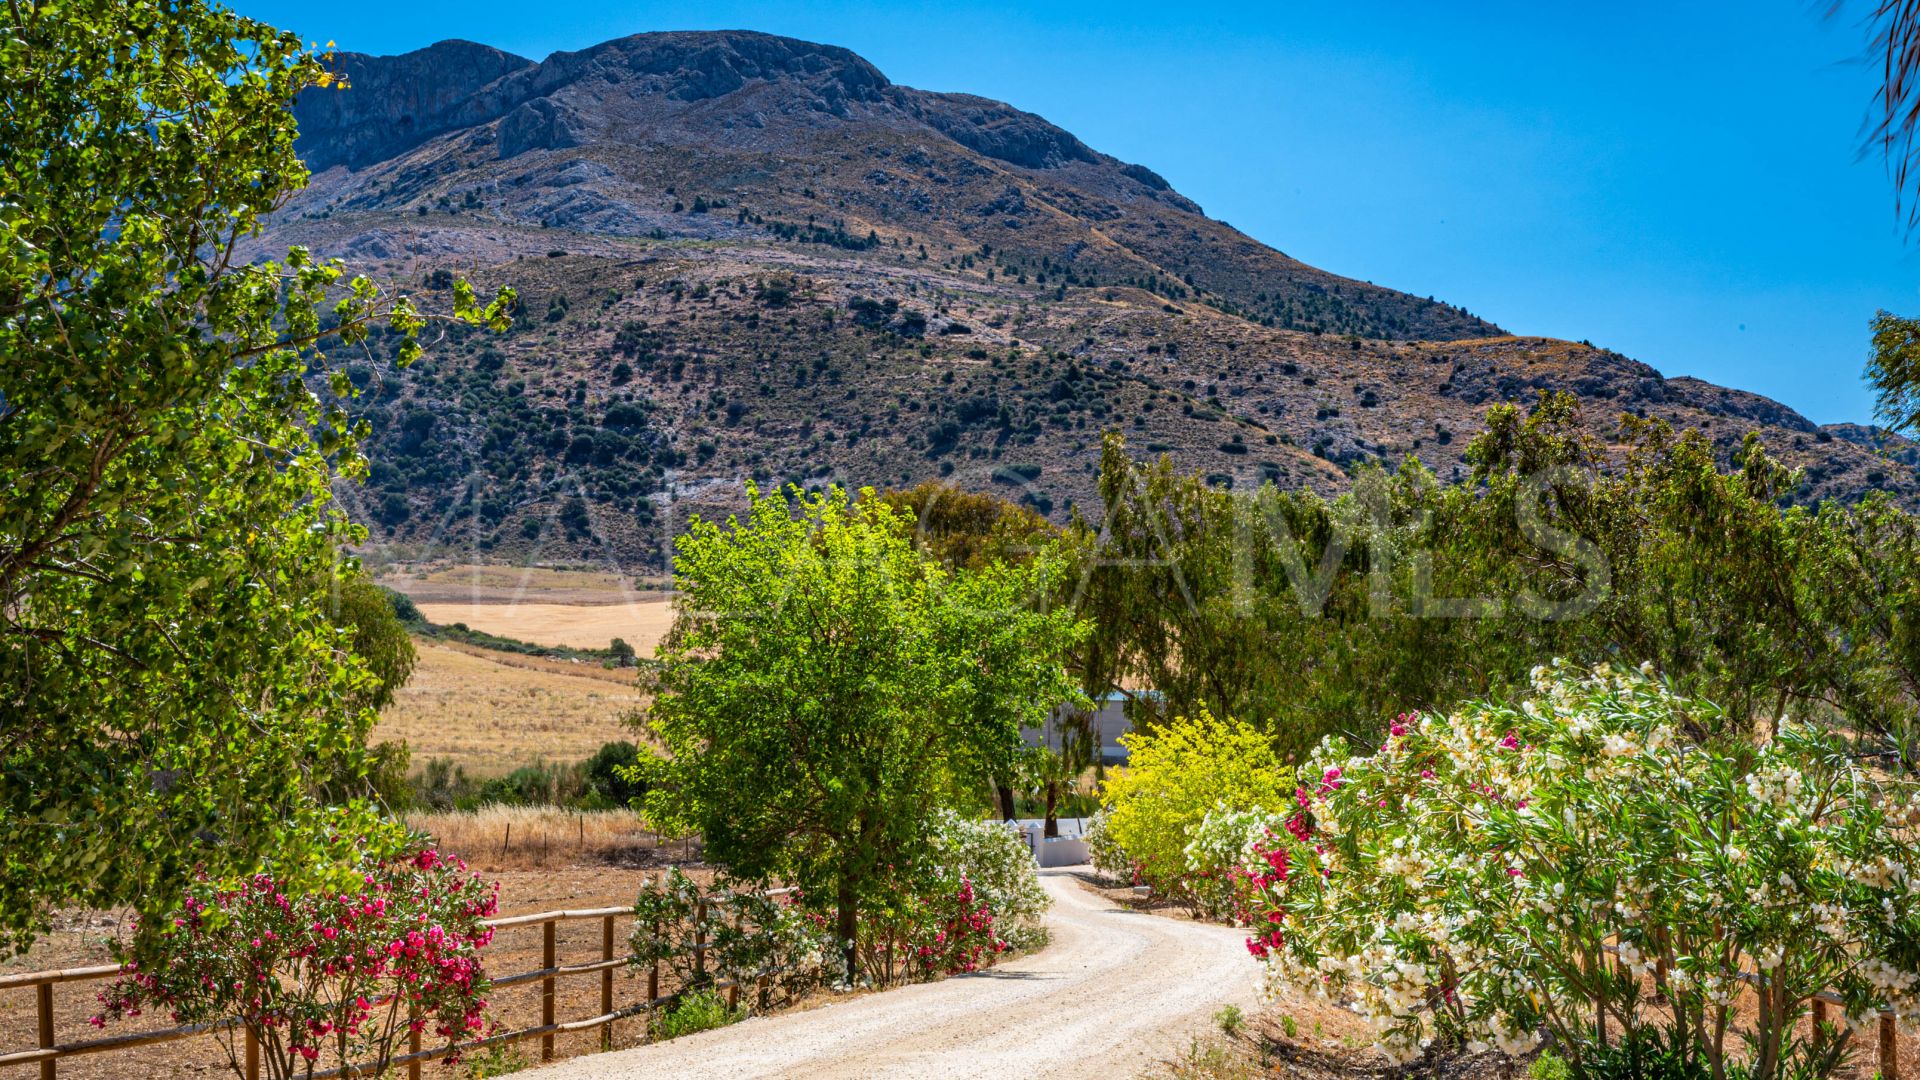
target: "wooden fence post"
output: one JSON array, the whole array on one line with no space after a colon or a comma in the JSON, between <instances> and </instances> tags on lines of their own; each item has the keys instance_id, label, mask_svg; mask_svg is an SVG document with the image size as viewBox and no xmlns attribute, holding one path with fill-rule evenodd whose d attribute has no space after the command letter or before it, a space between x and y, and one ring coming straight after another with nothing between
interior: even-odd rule
<instances>
[{"instance_id":1,"label":"wooden fence post","mask_svg":"<svg viewBox=\"0 0 1920 1080\"><path fill-rule=\"evenodd\" d=\"M1884 1015L1880 1018L1878 1045L1881 1080L1898 1080L1898 1055L1896 1022L1894 1017Z\"/></svg>"},{"instance_id":2,"label":"wooden fence post","mask_svg":"<svg viewBox=\"0 0 1920 1080\"><path fill-rule=\"evenodd\" d=\"M549 919L543 923L543 968L548 972L542 979L542 1026L551 1027L555 1022L555 978L551 971L556 965L556 920ZM542 1061L553 1061L555 1047L555 1037L551 1031L542 1036Z\"/></svg>"},{"instance_id":3,"label":"wooden fence post","mask_svg":"<svg viewBox=\"0 0 1920 1080\"><path fill-rule=\"evenodd\" d=\"M615 955L615 921L613 915L603 916L602 933L602 961L611 962ZM607 1015L613 1011L613 968L607 968L601 972L601 1015ZM603 1028L602 1050L611 1050L613 1046L613 1023L610 1019Z\"/></svg>"},{"instance_id":4,"label":"wooden fence post","mask_svg":"<svg viewBox=\"0 0 1920 1080\"><path fill-rule=\"evenodd\" d=\"M417 1055L422 1049L423 1038L422 1029L417 1018L410 1018L408 1047L410 1054ZM408 1080L421 1080L422 1074L422 1062L417 1056L408 1062Z\"/></svg>"},{"instance_id":5,"label":"wooden fence post","mask_svg":"<svg viewBox=\"0 0 1920 1080\"><path fill-rule=\"evenodd\" d=\"M40 1049L52 1049L55 1045L53 1003L53 985L49 982L42 982L36 986L37 1024L38 1043ZM49 1058L40 1062L40 1080L56 1080L56 1059Z\"/></svg>"},{"instance_id":6,"label":"wooden fence post","mask_svg":"<svg viewBox=\"0 0 1920 1080\"><path fill-rule=\"evenodd\" d=\"M254 1030L249 1026L244 1033L244 1074L245 1080L259 1080L260 1074L260 1046Z\"/></svg>"},{"instance_id":7,"label":"wooden fence post","mask_svg":"<svg viewBox=\"0 0 1920 1080\"><path fill-rule=\"evenodd\" d=\"M727 1003L730 1010L737 1008L740 994L740 980L743 974L736 971L731 976L728 990ZM734 906L735 910L735 917L734 921L736 934L744 933L744 914L735 898Z\"/></svg>"}]
</instances>

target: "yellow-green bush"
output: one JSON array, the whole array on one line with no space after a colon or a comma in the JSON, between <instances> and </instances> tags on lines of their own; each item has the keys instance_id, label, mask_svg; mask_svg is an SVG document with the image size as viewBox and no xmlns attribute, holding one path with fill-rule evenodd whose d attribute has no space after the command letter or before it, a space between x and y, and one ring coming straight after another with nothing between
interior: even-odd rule
<instances>
[{"instance_id":1,"label":"yellow-green bush","mask_svg":"<svg viewBox=\"0 0 1920 1080\"><path fill-rule=\"evenodd\" d=\"M1267 736L1243 722L1216 719L1204 710L1192 717L1179 717L1148 732L1135 732L1121 738L1129 753L1129 767L1108 777L1103 794L1109 808L1104 821L1105 838L1131 862L1142 879L1162 891L1189 895L1187 845L1209 812L1217 809L1279 812L1287 806L1293 789L1293 770L1282 763Z\"/></svg>"}]
</instances>

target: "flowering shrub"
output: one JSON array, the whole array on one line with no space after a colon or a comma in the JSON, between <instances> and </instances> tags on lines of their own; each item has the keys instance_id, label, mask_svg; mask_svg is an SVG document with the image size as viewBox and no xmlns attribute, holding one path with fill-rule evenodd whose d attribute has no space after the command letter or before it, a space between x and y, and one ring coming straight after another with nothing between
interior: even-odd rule
<instances>
[{"instance_id":1,"label":"flowering shrub","mask_svg":"<svg viewBox=\"0 0 1920 1080\"><path fill-rule=\"evenodd\" d=\"M1236 810L1223 803L1216 806L1193 831L1184 852L1187 869L1185 884L1191 904L1206 918L1242 920L1253 905L1253 897L1259 883L1243 867L1256 854L1250 843L1284 826L1285 817L1260 808Z\"/></svg>"},{"instance_id":2,"label":"flowering shrub","mask_svg":"<svg viewBox=\"0 0 1920 1080\"><path fill-rule=\"evenodd\" d=\"M485 884L429 847L403 857L384 857L364 849L351 885L332 892L289 889L269 871L229 884L205 882L191 892L168 926L148 928L119 979L99 995L103 1008L94 1025L157 1008L179 1023L207 1023L233 1018L258 1041L266 1074L279 1080L312 1075L324 1052L339 1062L367 1062L367 1075L384 1073L405 1032L428 1031L451 1044L482 1031L488 985L479 956L493 934L482 922L495 912L497 886ZM236 1074L243 1070L230 1036L225 1047Z\"/></svg>"},{"instance_id":3,"label":"flowering shrub","mask_svg":"<svg viewBox=\"0 0 1920 1080\"><path fill-rule=\"evenodd\" d=\"M1012 948L1030 948L1039 940L1041 919L1052 902L1040 884L1033 855L1025 839L1017 830L1000 821L965 818L951 811L941 811L935 816L928 851L946 886L937 892L952 895L964 882L995 917L997 930Z\"/></svg>"},{"instance_id":4,"label":"flowering shrub","mask_svg":"<svg viewBox=\"0 0 1920 1080\"><path fill-rule=\"evenodd\" d=\"M955 887L915 899L910 908L912 914L906 940L911 951L910 966L924 977L977 971L1011 946L996 928L996 913L964 875Z\"/></svg>"},{"instance_id":5,"label":"flowering shrub","mask_svg":"<svg viewBox=\"0 0 1920 1080\"><path fill-rule=\"evenodd\" d=\"M832 950L828 919L805 908L798 889L768 897L764 892L725 884L705 891L676 867L660 878L643 886L636 900L634 926L631 938L632 962L637 969L660 963L680 986L696 986L716 980L733 980L745 985L765 974L771 986L797 991L818 982ZM696 955L696 945L704 940L704 954Z\"/></svg>"},{"instance_id":6,"label":"flowering shrub","mask_svg":"<svg viewBox=\"0 0 1920 1080\"><path fill-rule=\"evenodd\" d=\"M1111 811L1103 805L1084 823L1083 836L1088 848L1090 864L1101 873L1136 885L1134 864L1114 840L1108 826Z\"/></svg>"},{"instance_id":7,"label":"flowering shrub","mask_svg":"<svg viewBox=\"0 0 1920 1080\"><path fill-rule=\"evenodd\" d=\"M1103 838L1111 841L1132 865L1134 878L1204 909L1219 892L1227 865L1190 870L1188 847L1209 812L1282 807L1289 801L1293 773L1279 761L1267 736L1250 726L1231 720L1220 721L1203 711L1196 716L1176 718L1149 732L1134 732L1122 737L1129 751L1129 766L1107 778L1103 796L1110 809L1103 823Z\"/></svg>"},{"instance_id":8,"label":"flowering shrub","mask_svg":"<svg viewBox=\"0 0 1920 1080\"><path fill-rule=\"evenodd\" d=\"M1913 786L1868 772L1839 741L1792 724L1764 743L1741 736L1696 743L1691 734L1725 730L1715 706L1674 696L1644 672L1561 668L1534 670L1535 696L1518 707L1475 706L1454 717L1403 717L1370 756L1329 739L1301 773L1315 778L1280 828L1249 822L1249 948L1264 965L1266 985L1349 999L1375 1025L1383 1051L1405 1062L1436 1034L1520 1053L1550 1032L1576 1074L1589 1075L1597 1017L1634 1044L1665 1042L1685 1060L1704 1060L1715 1080L1727 1075L1732 1004L1746 971L1756 1003L1744 1067L1752 1080L1828 1073L1880 1007L1909 1023L1920 1013L1920 873L1911 839L1920 815ZM1825 987L1844 996L1845 1025L1798 1041L1793 1028L1812 995ZM1639 1009L1645 981L1672 1001L1672 1011Z\"/></svg>"},{"instance_id":9,"label":"flowering shrub","mask_svg":"<svg viewBox=\"0 0 1920 1080\"><path fill-rule=\"evenodd\" d=\"M1040 886L1032 855L1019 833L999 822L966 819L948 810L934 814L922 870L893 883L886 906L870 905L857 946L864 967L882 981L900 972L922 977L976 970L1007 949L1036 945L1042 938L1040 920L1051 900ZM798 990L824 979L836 950L833 935L835 909L814 904L797 889L776 895L723 883L708 891L675 868L643 888L636 902L631 946L636 967L661 964L681 987L727 979L747 983L766 973L772 985ZM703 966L696 966L696 916L705 901Z\"/></svg>"}]
</instances>

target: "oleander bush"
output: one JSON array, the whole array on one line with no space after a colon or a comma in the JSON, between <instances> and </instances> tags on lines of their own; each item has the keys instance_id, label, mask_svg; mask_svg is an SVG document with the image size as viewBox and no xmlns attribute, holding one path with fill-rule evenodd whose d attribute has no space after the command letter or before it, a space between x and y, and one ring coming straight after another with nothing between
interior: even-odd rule
<instances>
[{"instance_id":1,"label":"oleander bush","mask_svg":"<svg viewBox=\"0 0 1920 1080\"><path fill-rule=\"evenodd\" d=\"M994 916L998 931L1012 948L1024 949L1036 946L1043 939L1042 919L1051 902L1039 881L1033 856L1022 834L1000 821L964 818L950 810L935 815L929 853L952 893L963 881Z\"/></svg>"},{"instance_id":2,"label":"oleander bush","mask_svg":"<svg viewBox=\"0 0 1920 1080\"><path fill-rule=\"evenodd\" d=\"M935 813L926 842L926 857L911 875L894 878L891 903L871 911L854 946L867 981L883 984L900 977L925 978L978 970L1009 949L1038 947L1046 939L1041 919L1050 901L1040 885L1032 856L1020 834L1000 822L964 818L948 810ZM731 979L748 986L765 975L769 987L797 993L829 979L846 986L845 975L828 964L840 949L834 933L837 912L829 901L799 889L762 891L725 879L705 888L675 868L645 886L636 901L632 948L636 968L659 964L678 986L698 986Z\"/></svg>"},{"instance_id":3,"label":"oleander bush","mask_svg":"<svg viewBox=\"0 0 1920 1080\"><path fill-rule=\"evenodd\" d=\"M999 955L1013 947L1001 931L999 915L964 874L957 882L942 881L908 895L896 910L894 919L877 922L878 937L898 935L904 947L900 956L903 974L922 979L973 972L990 965Z\"/></svg>"},{"instance_id":4,"label":"oleander bush","mask_svg":"<svg viewBox=\"0 0 1920 1080\"><path fill-rule=\"evenodd\" d=\"M494 934L483 922L495 913L497 885L485 883L429 846L395 854L360 836L348 843L357 858L339 868L328 888L296 889L271 868L232 882L201 881L166 925L141 927L134 956L124 963L122 976L101 993L96 1026L158 1010L180 1024L206 1024L232 1018L259 1043L264 1074L277 1080L312 1076L322 1061L362 1063L365 1075L382 1076L412 1030L445 1041L447 1062L457 1061L456 1044L483 1033L488 984L480 954ZM230 1028L222 1041L235 1075L246 1075Z\"/></svg>"},{"instance_id":5,"label":"oleander bush","mask_svg":"<svg viewBox=\"0 0 1920 1080\"><path fill-rule=\"evenodd\" d=\"M1622 1075L1618 1049L1604 1049L1594 1027L1602 1014L1618 1045L1650 1047L1717 1080L1736 1068L1748 1080L1827 1076L1884 1007L1911 1024L1920 1012L1920 856L1913 844L1920 811L1915 784L1862 763L1853 743L1790 721L1759 737L1727 723L1716 705L1676 694L1646 671L1536 667L1530 695L1515 706L1487 704L1400 719L1371 753L1329 738L1300 771L1309 780L1281 825L1243 818L1249 949L1263 965L1266 987L1348 1000L1372 1022L1384 1052L1407 1062L1432 1039L1521 1053L1549 1036L1576 1077ZM1844 997L1843 1022L1803 1037L1795 1031L1815 992L1830 988ZM1731 1039L1744 976L1755 1006L1740 1039ZM1671 1010L1643 1008L1651 991L1671 1000Z\"/></svg>"},{"instance_id":6,"label":"oleander bush","mask_svg":"<svg viewBox=\"0 0 1920 1080\"><path fill-rule=\"evenodd\" d=\"M1103 805L1085 822L1082 835L1088 847L1090 864L1099 872L1109 877L1132 881L1135 867L1113 838L1108 826L1109 810Z\"/></svg>"},{"instance_id":7,"label":"oleander bush","mask_svg":"<svg viewBox=\"0 0 1920 1080\"><path fill-rule=\"evenodd\" d=\"M674 986L696 987L731 981L747 987L765 976L768 988L796 994L820 983L833 948L827 920L806 908L798 889L772 895L723 880L705 889L676 867L642 887L636 900L630 949L635 970L659 964Z\"/></svg>"}]
</instances>

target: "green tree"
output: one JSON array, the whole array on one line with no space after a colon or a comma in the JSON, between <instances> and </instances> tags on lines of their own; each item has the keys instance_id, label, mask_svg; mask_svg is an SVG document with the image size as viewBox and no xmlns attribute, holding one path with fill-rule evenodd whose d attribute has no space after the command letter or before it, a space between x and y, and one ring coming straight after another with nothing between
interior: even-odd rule
<instances>
[{"instance_id":1,"label":"green tree","mask_svg":"<svg viewBox=\"0 0 1920 1080\"><path fill-rule=\"evenodd\" d=\"M606 806L623 808L632 806L636 800L644 794L644 787L628 778L628 773L641 756L639 748L629 741L620 740L605 743L585 762L584 771L589 793Z\"/></svg>"},{"instance_id":2,"label":"green tree","mask_svg":"<svg viewBox=\"0 0 1920 1080\"><path fill-rule=\"evenodd\" d=\"M1021 752L1021 727L1041 725L1055 705L1078 696L1059 659L1082 631L1069 612L1041 607L1061 572L1061 560L1044 554L1016 567L997 562L973 571L951 571L915 551L899 513L868 491L856 502L837 487L811 496L751 493L746 520L693 521L675 544L682 611L658 652L655 698L643 723L666 753L645 763L647 817L659 827L698 829L711 855L743 879L788 881L835 910L849 980L857 976L856 949L864 906L890 907L892 885L914 878L936 810L977 803L993 777L1011 775Z\"/></svg>"},{"instance_id":3,"label":"green tree","mask_svg":"<svg viewBox=\"0 0 1920 1080\"><path fill-rule=\"evenodd\" d=\"M289 104L302 89L329 84L327 69L292 36L204 3L145 0L23 1L0 11L0 461L0 835L0 953L25 946L56 904L131 905L153 915L171 906L197 871L216 876L250 869L267 850L296 861L303 842L287 825L302 820L314 776L360 751L382 682L327 613L346 545L360 535L330 500L331 480L365 472L337 398L353 392L345 373L329 372L320 345L396 334L400 362L416 358L423 317L411 304L296 248L280 263L239 256L264 219L305 183ZM482 312L464 282L455 288L454 317L504 326L506 295Z\"/></svg>"},{"instance_id":4,"label":"green tree","mask_svg":"<svg viewBox=\"0 0 1920 1080\"><path fill-rule=\"evenodd\" d=\"M1090 762L1089 741L1085 734L1071 730L1063 731L1062 745L1058 750L1044 746L1035 748L1026 760L1025 779L1028 787L1039 795L1044 805L1043 838L1053 838L1059 836L1057 810L1060 798L1070 791Z\"/></svg>"},{"instance_id":5,"label":"green tree","mask_svg":"<svg viewBox=\"0 0 1920 1080\"><path fill-rule=\"evenodd\" d=\"M328 600L328 615L335 625L346 632L346 650L364 667L367 677L344 705L350 713L382 711L411 675L418 655L396 600L403 595L378 585L359 570L348 570L333 581L333 591ZM321 799L340 804L365 797L392 811L410 808L413 790L407 779L411 753L405 741L389 741L365 746L366 753L350 753L333 759L317 788Z\"/></svg>"},{"instance_id":6,"label":"green tree","mask_svg":"<svg viewBox=\"0 0 1920 1080\"><path fill-rule=\"evenodd\" d=\"M608 651L619 666L626 667L635 666L637 655L635 649L622 638L616 637L611 640Z\"/></svg>"},{"instance_id":7,"label":"green tree","mask_svg":"<svg viewBox=\"0 0 1920 1080\"><path fill-rule=\"evenodd\" d=\"M1871 321L1871 350L1865 373L1867 382L1876 392L1876 415L1891 428L1912 434L1920 420L1920 321L1880 310Z\"/></svg>"},{"instance_id":8,"label":"green tree","mask_svg":"<svg viewBox=\"0 0 1920 1080\"><path fill-rule=\"evenodd\" d=\"M1060 529L1033 510L987 493L972 492L930 480L910 489L886 491L879 497L898 513L897 519L923 553L951 568L974 570L996 561L1021 562L1036 552L1053 548L1061 536ZM1007 774L995 777L994 785L1002 819L1016 818L1015 775Z\"/></svg>"},{"instance_id":9,"label":"green tree","mask_svg":"<svg viewBox=\"0 0 1920 1080\"><path fill-rule=\"evenodd\" d=\"M995 561L1016 562L1053 545L1061 531L1048 520L1028 508L987 493L972 492L931 481L910 489L885 491L880 497L894 509L913 540L927 554L952 568L977 569Z\"/></svg>"},{"instance_id":10,"label":"green tree","mask_svg":"<svg viewBox=\"0 0 1920 1080\"><path fill-rule=\"evenodd\" d=\"M1291 760L1330 733L1367 743L1379 737L1383 717L1413 709L1444 709L1463 699L1501 697L1525 685L1528 668L1555 658L1650 660L1683 691L1725 704L1727 722L1766 732L1786 716L1833 715L1907 763L1919 762L1920 632L1913 630L1920 538L1914 519L1880 495L1853 505L1794 506L1803 478L1769 455L1756 436L1724 449L1702 434L1627 415L1602 439L1568 394L1544 396L1532 409L1496 405L1467 453L1474 472L1464 484L1441 484L1419 463L1357 469L1350 491L1330 501L1307 491L1218 491L1162 462L1134 463L1111 436L1100 475L1108 512L1098 528L1078 521L1068 537L1080 571L1079 610L1099 627L1085 651L1084 685L1098 694L1104 681L1157 691L1135 696L1129 711L1139 728L1203 709L1255 722Z\"/></svg>"},{"instance_id":11,"label":"green tree","mask_svg":"<svg viewBox=\"0 0 1920 1080\"><path fill-rule=\"evenodd\" d=\"M354 705L380 712L412 675L417 658L416 649L394 598L403 595L376 584L358 570L340 575L333 584L329 613L333 622L347 632L347 649L363 663L371 678ZM403 602L418 615L409 598Z\"/></svg>"}]
</instances>

